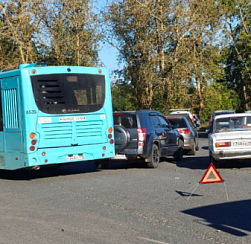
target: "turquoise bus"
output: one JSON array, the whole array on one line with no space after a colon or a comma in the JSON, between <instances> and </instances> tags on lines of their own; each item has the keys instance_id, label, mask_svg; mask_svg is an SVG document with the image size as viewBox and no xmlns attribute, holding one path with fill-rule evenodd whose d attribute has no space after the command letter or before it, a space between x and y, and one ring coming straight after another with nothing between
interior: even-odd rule
<instances>
[{"instance_id":1,"label":"turquoise bus","mask_svg":"<svg viewBox=\"0 0 251 244\"><path fill-rule=\"evenodd\" d=\"M42 166L101 159L110 158L115 157L112 105L110 82L108 70L103 68L71 66L48 66L45 64L22 64L15 70L0 72L1 91L0 97L0 169L13 170L24 168L38 169Z\"/></svg>"}]
</instances>

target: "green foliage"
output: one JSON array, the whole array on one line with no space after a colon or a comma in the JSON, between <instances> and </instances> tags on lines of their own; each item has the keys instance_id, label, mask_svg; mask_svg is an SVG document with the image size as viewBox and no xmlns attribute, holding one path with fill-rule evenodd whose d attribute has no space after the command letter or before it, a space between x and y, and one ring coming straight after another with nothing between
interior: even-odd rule
<instances>
[{"instance_id":1,"label":"green foliage","mask_svg":"<svg viewBox=\"0 0 251 244\"><path fill-rule=\"evenodd\" d=\"M126 82L119 80L117 80L114 84L113 83L111 88L112 94L113 111L123 111L134 110L136 109L134 104L135 104L133 100L133 91L131 85L126 83Z\"/></svg>"},{"instance_id":2,"label":"green foliage","mask_svg":"<svg viewBox=\"0 0 251 244\"><path fill-rule=\"evenodd\" d=\"M222 83L215 82L210 86L206 92L205 101L206 107L202 110L201 120L204 121L209 118L207 117L216 110L228 110L230 109L236 111L238 110L240 102L238 98L238 94L233 90L227 88L227 86Z\"/></svg>"},{"instance_id":3,"label":"green foliage","mask_svg":"<svg viewBox=\"0 0 251 244\"><path fill-rule=\"evenodd\" d=\"M0 47L3 51L1 52L0 63L2 69L18 68L18 64L25 63L31 63L41 61L48 63L50 65L72 65L93 66L98 64L98 44L102 36L98 31L97 15L92 10L92 4L90 0L19 0L9 0L0 3Z\"/></svg>"},{"instance_id":4,"label":"green foliage","mask_svg":"<svg viewBox=\"0 0 251 244\"><path fill-rule=\"evenodd\" d=\"M224 49L222 54L222 58L224 62L225 66L225 72L223 77L224 78L220 80L225 83L229 89L234 89L238 95L239 101L239 106L236 110L241 111L249 110L251 107L251 99L250 95L251 91L251 26L251 5L250 0L242 0L240 1L230 0L226 2L226 5L224 1L224 11L226 18L226 38L229 43Z\"/></svg>"}]
</instances>

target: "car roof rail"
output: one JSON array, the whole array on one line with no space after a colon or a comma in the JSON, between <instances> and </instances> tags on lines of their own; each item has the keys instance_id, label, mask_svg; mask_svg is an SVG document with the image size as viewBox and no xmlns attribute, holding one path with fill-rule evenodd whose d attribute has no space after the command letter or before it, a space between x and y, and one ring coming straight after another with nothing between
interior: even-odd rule
<instances>
[{"instance_id":1,"label":"car roof rail","mask_svg":"<svg viewBox=\"0 0 251 244\"><path fill-rule=\"evenodd\" d=\"M183 109L169 109L170 112L179 111L191 111L191 109L189 108L185 108Z\"/></svg>"}]
</instances>

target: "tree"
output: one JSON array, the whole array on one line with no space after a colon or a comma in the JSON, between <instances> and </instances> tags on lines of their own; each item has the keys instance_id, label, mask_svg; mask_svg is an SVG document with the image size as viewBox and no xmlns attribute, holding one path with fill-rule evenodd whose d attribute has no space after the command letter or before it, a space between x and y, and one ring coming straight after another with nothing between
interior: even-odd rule
<instances>
[{"instance_id":1,"label":"tree","mask_svg":"<svg viewBox=\"0 0 251 244\"><path fill-rule=\"evenodd\" d=\"M213 0L208 1L190 0L175 1L171 0L167 1L153 0L142 1L138 0L119 0L111 3L105 16L106 22L110 27L110 35L112 38L116 37L116 43L113 39L107 40L120 51L120 57L126 64L124 75L124 79L130 82L134 89L136 104L139 108L151 108L158 107L163 112L168 112L170 108L175 108L190 107L197 101L196 108L201 115L204 105L204 92L212 80L221 73L219 66L219 42L215 39L220 26L221 14L218 3Z\"/></svg>"},{"instance_id":2,"label":"tree","mask_svg":"<svg viewBox=\"0 0 251 244\"><path fill-rule=\"evenodd\" d=\"M58 65L77 65L88 66L97 64L98 60L98 43L102 36L98 32L97 21L97 17L92 10L91 0L47 0L43 1L38 0L36 3L36 16L41 22L41 26L40 28L43 32L40 37L41 43L45 45L50 52L47 54L48 62Z\"/></svg>"},{"instance_id":3,"label":"tree","mask_svg":"<svg viewBox=\"0 0 251 244\"><path fill-rule=\"evenodd\" d=\"M222 55L225 59L225 68L224 81L230 89L235 89L239 95L239 99L241 102L240 107L237 109L240 111L244 111L251 108L251 101L250 97L251 87L251 23L251 4L249 0L229 0L227 1L222 1L225 16L224 14L225 19L224 24L226 35L228 37L226 46Z\"/></svg>"},{"instance_id":4,"label":"tree","mask_svg":"<svg viewBox=\"0 0 251 244\"><path fill-rule=\"evenodd\" d=\"M132 94L133 94L132 87L124 81L118 80L116 80L115 83L113 83L111 88L112 92L112 96L113 110L116 111L126 111L135 110L134 102Z\"/></svg>"},{"instance_id":5,"label":"tree","mask_svg":"<svg viewBox=\"0 0 251 244\"><path fill-rule=\"evenodd\" d=\"M17 68L18 64L25 63L34 62L37 56L37 54L34 42L34 38L38 22L34 17L30 11L32 9L33 1L29 0L9 0L4 2L5 3L0 2L0 15L1 25L0 23L1 47L4 53L1 53L7 55L1 57L2 69Z\"/></svg>"}]
</instances>

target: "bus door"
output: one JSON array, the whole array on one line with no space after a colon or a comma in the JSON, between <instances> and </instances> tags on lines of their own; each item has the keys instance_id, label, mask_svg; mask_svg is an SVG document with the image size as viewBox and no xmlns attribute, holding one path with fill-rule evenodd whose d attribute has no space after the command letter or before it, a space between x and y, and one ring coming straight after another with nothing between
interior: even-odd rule
<instances>
[{"instance_id":1,"label":"bus door","mask_svg":"<svg viewBox=\"0 0 251 244\"><path fill-rule=\"evenodd\" d=\"M3 118L2 109L2 105L1 90L0 92L0 169L3 169L4 167L4 140L3 123ZM0 79L0 87L2 87L2 82Z\"/></svg>"},{"instance_id":2,"label":"bus door","mask_svg":"<svg viewBox=\"0 0 251 244\"><path fill-rule=\"evenodd\" d=\"M24 166L24 161L23 159L24 155L22 135L20 120L20 114L19 114L21 102L19 98L19 77L12 77L8 78L1 79L2 113L3 111L3 124L4 130L3 135L4 139L4 149L5 169L14 169L19 168Z\"/></svg>"}]
</instances>

